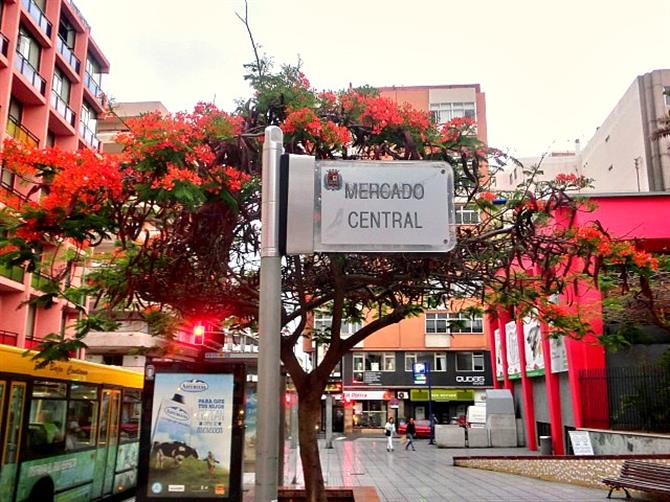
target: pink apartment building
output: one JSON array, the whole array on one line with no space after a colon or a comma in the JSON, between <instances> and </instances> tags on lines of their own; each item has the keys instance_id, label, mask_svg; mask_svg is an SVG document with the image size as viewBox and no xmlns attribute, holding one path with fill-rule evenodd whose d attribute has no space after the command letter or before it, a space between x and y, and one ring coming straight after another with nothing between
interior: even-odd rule
<instances>
[{"instance_id":1,"label":"pink apartment building","mask_svg":"<svg viewBox=\"0 0 670 502\"><path fill-rule=\"evenodd\" d=\"M35 147L57 146L64 149L99 148L99 141L96 135L96 119L103 111L105 98L101 88L101 74L109 72L109 63L92 38L90 26L71 0L0 0L0 142L9 136ZM63 332L77 316L76 310L65 301L58 300L49 309L25 305L25 301L38 294L49 277L37 272L30 274L19 268L0 268L0 343L30 348L47 334ZM19 182L12 173L0 167L0 189L25 197L31 187Z\"/></svg>"}]
</instances>

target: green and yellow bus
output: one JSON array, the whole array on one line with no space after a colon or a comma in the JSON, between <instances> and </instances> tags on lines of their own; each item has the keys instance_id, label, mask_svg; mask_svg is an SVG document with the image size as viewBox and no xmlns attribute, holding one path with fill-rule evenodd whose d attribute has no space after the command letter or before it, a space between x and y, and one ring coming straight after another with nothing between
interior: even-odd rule
<instances>
[{"instance_id":1,"label":"green and yellow bus","mask_svg":"<svg viewBox=\"0 0 670 502\"><path fill-rule=\"evenodd\" d=\"M0 345L0 502L90 501L113 496L133 488L136 484L143 375L137 372L77 360L50 363L46 368L38 369L30 357L23 357L24 350Z\"/></svg>"}]
</instances>

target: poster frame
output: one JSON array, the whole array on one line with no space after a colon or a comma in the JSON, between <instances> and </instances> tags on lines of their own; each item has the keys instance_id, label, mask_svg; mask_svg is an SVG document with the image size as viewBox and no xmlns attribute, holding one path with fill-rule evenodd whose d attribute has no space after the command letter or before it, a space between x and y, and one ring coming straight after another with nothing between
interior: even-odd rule
<instances>
[{"instance_id":1,"label":"poster frame","mask_svg":"<svg viewBox=\"0 0 670 502\"><path fill-rule=\"evenodd\" d=\"M148 360L145 372L145 381L142 402L142 413L138 468L138 479L136 493L136 502L173 502L177 499L181 502L241 502L243 493L242 486L243 455L245 427L244 423L245 401L246 369L245 364L239 363L164 361ZM224 496L196 497L183 496L179 497L151 496L147 494L149 470L149 463L151 459L151 432L155 383L155 375L160 373L179 374L201 373L206 374L233 374L233 399L229 485L228 493Z\"/></svg>"}]
</instances>

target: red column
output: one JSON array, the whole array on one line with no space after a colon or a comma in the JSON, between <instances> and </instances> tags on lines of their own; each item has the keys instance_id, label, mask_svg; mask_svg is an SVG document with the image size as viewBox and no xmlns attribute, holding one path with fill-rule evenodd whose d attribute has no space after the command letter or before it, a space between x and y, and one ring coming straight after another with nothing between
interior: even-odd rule
<instances>
[{"instance_id":1,"label":"red column","mask_svg":"<svg viewBox=\"0 0 670 502\"><path fill-rule=\"evenodd\" d=\"M552 444L554 454L559 455L565 454L565 450L563 436L563 428L561 410L560 385L558 374L551 371L551 350L549 337L549 329L545 323L541 323L542 342L543 352L545 379L550 421Z\"/></svg>"},{"instance_id":2,"label":"red column","mask_svg":"<svg viewBox=\"0 0 670 502\"><path fill-rule=\"evenodd\" d=\"M498 326L497 319L495 315L490 314L487 317L488 334L490 349L491 347L490 354L492 372L493 384L494 388L498 389L503 386L497 378L497 363L496 356L495 333L494 333Z\"/></svg>"},{"instance_id":3,"label":"red column","mask_svg":"<svg viewBox=\"0 0 670 502\"><path fill-rule=\"evenodd\" d=\"M533 386L532 381L526 374L526 361L523 324L523 320L517 318L516 322L517 340L519 353L519 357L521 369L521 378L525 421L526 425L526 429L527 445L529 450L533 451L537 450L537 445L534 408Z\"/></svg>"},{"instance_id":4,"label":"red column","mask_svg":"<svg viewBox=\"0 0 670 502\"><path fill-rule=\"evenodd\" d=\"M509 389L513 394L513 385L508 375L507 346L506 341L505 324L511 320L511 316L508 310L502 309L498 309L498 328L500 331L501 359L502 359L504 388Z\"/></svg>"}]
</instances>

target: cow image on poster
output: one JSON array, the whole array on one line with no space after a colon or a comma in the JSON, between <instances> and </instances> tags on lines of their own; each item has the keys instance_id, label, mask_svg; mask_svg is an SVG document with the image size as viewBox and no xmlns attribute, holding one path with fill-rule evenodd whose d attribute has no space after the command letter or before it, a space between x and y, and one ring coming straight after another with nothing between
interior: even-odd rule
<instances>
[{"instance_id":1,"label":"cow image on poster","mask_svg":"<svg viewBox=\"0 0 670 502\"><path fill-rule=\"evenodd\" d=\"M155 464L157 468L162 469L165 467L165 459L171 459L178 468L186 458L191 457L198 460L198 455L196 450L182 442L176 441L169 443L162 443L154 442L153 449L155 460Z\"/></svg>"}]
</instances>

